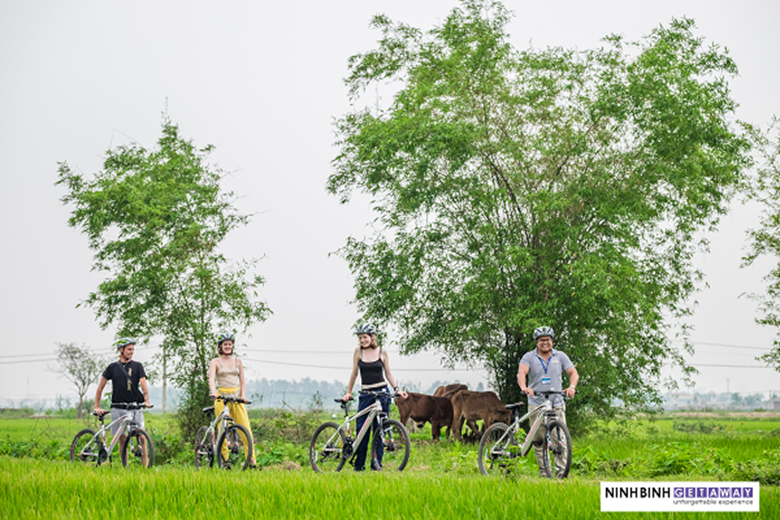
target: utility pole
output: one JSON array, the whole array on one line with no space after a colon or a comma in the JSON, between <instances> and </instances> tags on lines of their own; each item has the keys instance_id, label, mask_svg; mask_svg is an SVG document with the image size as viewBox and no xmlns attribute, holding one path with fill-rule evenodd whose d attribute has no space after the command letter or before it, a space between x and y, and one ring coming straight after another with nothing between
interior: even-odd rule
<instances>
[{"instance_id":1,"label":"utility pole","mask_svg":"<svg viewBox=\"0 0 780 520\"><path fill-rule=\"evenodd\" d=\"M163 352L163 364L162 387L162 410L163 414L167 414L167 356L165 346L161 345Z\"/></svg>"}]
</instances>

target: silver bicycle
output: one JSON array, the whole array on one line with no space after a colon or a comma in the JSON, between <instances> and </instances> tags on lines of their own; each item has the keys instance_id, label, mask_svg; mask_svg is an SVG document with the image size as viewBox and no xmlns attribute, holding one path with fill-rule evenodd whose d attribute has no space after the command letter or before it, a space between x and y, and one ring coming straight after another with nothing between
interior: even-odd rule
<instances>
[{"instance_id":1,"label":"silver bicycle","mask_svg":"<svg viewBox=\"0 0 780 520\"><path fill-rule=\"evenodd\" d=\"M110 412L99 415L93 411L92 415L97 416L102 426L97 432L88 428L79 431L74 438L70 446L69 455L71 461L98 466L107 460L111 463L111 454L123 435L126 435L125 442L120 445L120 458L124 467L138 466L145 468L151 468L154 461L154 446L151 438L148 433L132 420L131 410L147 408L143 403L115 403L111 406L126 408L127 413L106 425L105 418ZM107 444L107 434L115 424L119 424L119 430Z\"/></svg>"},{"instance_id":2,"label":"silver bicycle","mask_svg":"<svg viewBox=\"0 0 780 520\"><path fill-rule=\"evenodd\" d=\"M229 412L227 403L234 402L249 404L249 402L240 398L228 396L217 396L216 399L222 401L225 405L221 413L213 419L208 426L201 426L196 433L195 448L195 467L199 469L203 467L212 468L216 459L219 468L227 469L236 468L247 469L251 464L253 452L252 438L250 432L242 425L235 423ZM212 406L203 409L204 413L213 416L216 407Z\"/></svg>"},{"instance_id":3,"label":"silver bicycle","mask_svg":"<svg viewBox=\"0 0 780 520\"><path fill-rule=\"evenodd\" d=\"M361 394L374 396L375 400L370 406L350 417L348 409L350 401L335 400L344 411L345 421L340 425L330 421L319 426L313 435L310 447L310 463L315 472L336 472L341 470L348 461L354 466L355 451L370 429L376 417L379 424L374 433L371 449L371 461L374 466L383 470L393 470L402 471L408 462L411 446L408 432L400 422L389 418L382 408L379 397L384 396L397 397L397 394L373 391L360 391ZM367 417L361 430L353 440L350 423L365 414Z\"/></svg>"},{"instance_id":4,"label":"silver bicycle","mask_svg":"<svg viewBox=\"0 0 780 520\"><path fill-rule=\"evenodd\" d=\"M558 419L550 400L551 395L566 395L558 391L542 391L535 394L545 397L545 402L521 417L518 408L525 403L505 405L507 409L513 411L514 419L511 425L496 423L486 428L479 445L478 458L479 469L483 475L511 475L517 473L517 458L526 456L530 452L533 445L533 439L539 429L545 428L544 444L545 450L543 469L548 478L566 478L569 473L572 457L572 446L571 437L566 424ZM522 436L523 430L520 425L535 413L539 413L521 444L517 438Z\"/></svg>"}]
</instances>

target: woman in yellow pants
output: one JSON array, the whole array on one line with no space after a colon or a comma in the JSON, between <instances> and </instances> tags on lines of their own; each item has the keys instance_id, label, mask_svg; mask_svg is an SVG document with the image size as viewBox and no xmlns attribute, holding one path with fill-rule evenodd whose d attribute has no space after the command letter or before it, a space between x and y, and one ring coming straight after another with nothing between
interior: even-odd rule
<instances>
[{"instance_id":1,"label":"woman in yellow pants","mask_svg":"<svg viewBox=\"0 0 780 520\"><path fill-rule=\"evenodd\" d=\"M217 395L237 397L246 402L246 389L243 366L240 359L234 356L234 343L235 339L233 333L223 333L218 336L217 343L218 357L210 361L209 376L210 396L215 399ZM250 433L250 439L244 441L254 444L251 434L251 427L244 403L240 402L228 403L230 415L236 423L245 426ZM214 400L215 414L219 416L225 404L219 400ZM250 463L252 468L257 468L253 449L252 459ZM222 457L227 458L227 446L224 446Z\"/></svg>"}]
</instances>

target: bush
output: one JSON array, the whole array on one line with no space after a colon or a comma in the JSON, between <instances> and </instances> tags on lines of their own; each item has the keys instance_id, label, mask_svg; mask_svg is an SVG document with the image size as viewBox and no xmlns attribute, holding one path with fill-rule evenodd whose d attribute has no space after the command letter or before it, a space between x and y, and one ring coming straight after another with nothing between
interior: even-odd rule
<instances>
[{"instance_id":1,"label":"bush","mask_svg":"<svg viewBox=\"0 0 780 520\"><path fill-rule=\"evenodd\" d=\"M730 467L731 461L715 448L702 448L698 443L690 444L685 444L677 442L671 442L661 445L651 445L648 451L653 454L649 464L649 472L651 477L686 474L711 475L723 474Z\"/></svg>"},{"instance_id":2,"label":"bush","mask_svg":"<svg viewBox=\"0 0 780 520\"><path fill-rule=\"evenodd\" d=\"M725 431L725 427L710 421L711 422L699 421L682 421L674 418L673 423L673 430L688 433L699 433L706 434L721 433Z\"/></svg>"},{"instance_id":3,"label":"bush","mask_svg":"<svg viewBox=\"0 0 780 520\"><path fill-rule=\"evenodd\" d=\"M730 476L734 481L756 481L763 485L780 485L780 450L773 450L771 451L764 451L761 459L735 463Z\"/></svg>"},{"instance_id":4,"label":"bush","mask_svg":"<svg viewBox=\"0 0 780 520\"><path fill-rule=\"evenodd\" d=\"M56 440L32 439L34 440L14 440L8 438L4 439L0 439L0 455L10 456L16 458L41 458L51 460L67 460L69 457L69 444L64 444L60 441Z\"/></svg>"}]
</instances>

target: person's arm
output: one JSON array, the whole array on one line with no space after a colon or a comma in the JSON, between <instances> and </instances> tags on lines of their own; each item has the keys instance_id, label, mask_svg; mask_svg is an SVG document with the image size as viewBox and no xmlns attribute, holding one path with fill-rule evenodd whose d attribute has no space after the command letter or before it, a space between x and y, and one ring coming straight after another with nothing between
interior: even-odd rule
<instances>
[{"instance_id":1,"label":"person's arm","mask_svg":"<svg viewBox=\"0 0 780 520\"><path fill-rule=\"evenodd\" d=\"M358 371L359 351L359 347L354 350L353 356L353 368L350 377L346 393L342 399L345 401L353 397L352 394L352 389L355 383L357 377Z\"/></svg>"},{"instance_id":2,"label":"person's arm","mask_svg":"<svg viewBox=\"0 0 780 520\"><path fill-rule=\"evenodd\" d=\"M240 359L236 359L237 364L239 372L240 392L240 396L243 401L247 401L246 398L246 393L245 378L242 364Z\"/></svg>"},{"instance_id":3,"label":"person's arm","mask_svg":"<svg viewBox=\"0 0 780 520\"><path fill-rule=\"evenodd\" d=\"M97 389L95 399L94 407L94 411L101 415L105 411L100 408L100 402L102 397L102 393L105 386L108 380L103 376L102 376Z\"/></svg>"},{"instance_id":4,"label":"person's arm","mask_svg":"<svg viewBox=\"0 0 780 520\"><path fill-rule=\"evenodd\" d=\"M527 376L531 367L522 363L519 364L517 379L518 384L522 392L525 392L529 397L533 397L535 395L533 390L526 386Z\"/></svg>"},{"instance_id":5,"label":"person's arm","mask_svg":"<svg viewBox=\"0 0 780 520\"><path fill-rule=\"evenodd\" d=\"M217 394L215 383L216 371L217 366L216 359L212 359L209 367L208 374L208 378L210 391L210 395L213 399Z\"/></svg>"},{"instance_id":6,"label":"person's arm","mask_svg":"<svg viewBox=\"0 0 780 520\"><path fill-rule=\"evenodd\" d=\"M144 397L144 403L147 408L151 408L151 404L149 398L149 392L146 377L143 377L138 380Z\"/></svg>"},{"instance_id":7,"label":"person's arm","mask_svg":"<svg viewBox=\"0 0 780 520\"><path fill-rule=\"evenodd\" d=\"M573 397L576 393L576 387L578 383L579 379L578 373L575 367L573 366L565 371L569 379L569 387L563 390L564 394L569 398Z\"/></svg>"},{"instance_id":8,"label":"person's arm","mask_svg":"<svg viewBox=\"0 0 780 520\"><path fill-rule=\"evenodd\" d=\"M399 394L402 398L407 398L408 394L404 391L400 391L395 379L390 370L389 357L387 352L384 348L382 351L382 359L384 367L386 378L395 392Z\"/></svg>"}]
</instances>

